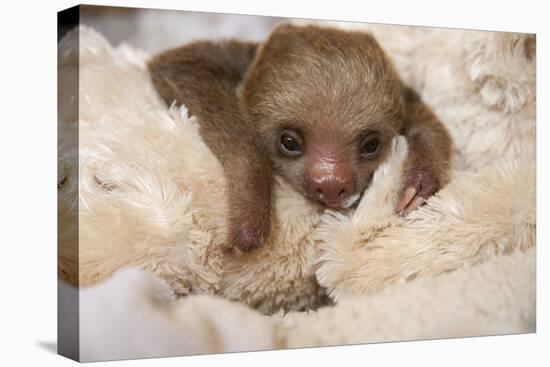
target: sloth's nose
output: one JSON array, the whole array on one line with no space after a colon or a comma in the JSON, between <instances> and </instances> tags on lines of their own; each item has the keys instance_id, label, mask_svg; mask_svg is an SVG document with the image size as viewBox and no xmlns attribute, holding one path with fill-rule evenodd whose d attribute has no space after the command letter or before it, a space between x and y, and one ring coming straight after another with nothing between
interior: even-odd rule
<instances>
[{"instance_id":1,"label":"sloth's nose","mask_svg":"<svg viewBox=\"0 0 550 367\"><path fill-rule=\"evenodd\" d=\"M328 174L311 176L310 177L308 188L309 194L314 198L329 207L334 208L340 207L344 201L353 193L353 184L351 175L346 174L342 175Z\"/></svg>"}]
</instances>

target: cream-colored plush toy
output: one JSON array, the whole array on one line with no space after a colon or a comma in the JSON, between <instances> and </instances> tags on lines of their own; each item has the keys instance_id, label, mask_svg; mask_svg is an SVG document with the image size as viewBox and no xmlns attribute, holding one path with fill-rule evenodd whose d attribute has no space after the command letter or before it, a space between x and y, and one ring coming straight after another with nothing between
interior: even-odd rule
<instances>
[{"instance_id":1,"label":"cream-colored plush toy","mask_svg":"<svg viewBox=\"0 0 550 367\"><path fill-rule=\"evenodd\" d=\"M535 264L534 247L523 253L517 252L508 256L502 256L472 268L465 268L437 277L426 277L410 283L390 285L375 295L348 298L331 307L325 307L313 312L296 312L268 317L243 305L214 296L196 295L174 299L167 284L140 269L122 269L105 281L80 291L80 339L66 339L80 344L71 347L80 349L80 361L90 361L259 350L289 347L302 347L473 336L511 334L535 332ZM62 293L75 292L73 288L62 283Z\"/></svg>"},{"instance_id":2,"label":"cream-colored plush toy","mask_svg":"<svg viewBox=\"0 0 550 367\"><path fill-rule=\"evenodd\" d=\"M292 346L466 335L534 330L535 162L535 38L516 34L379 26L332 24L339 27L361 27L374 33L392 58L405 81L415 88L449 128L456 147L452 181L421 208L404 219L393 214L400 174L400 164L407 151L404 139L395 140L392 155L376 174L375 181L353 213L341 214L320 211L279 179L275 188L277 221L272 238L262 248L238 259L225 256L224 242L226 227L223 170L199 136L196 122L183 110L168 109L157 96L144 66L147 55L126 45L113 48L101 35L85 27L69 34L60 42L60 138L59 191L60 197L59 232L60 277L73 284L90 285L105 280L120 268L131 266L147 269L168 284L175 295L208 294L221 296L269 314L285 311L314 310L328 303L327 294L337 305L311 313L292 313L283 318L275 315L272 326L286 345ZM455 312L455 319L444 323L445 314L426 313L429 304ZM79 99L70 91L79 61ZM415 308L416 319L406 318L405 304ZM77 165L74 133L79 129L79 156ZM509 299L507 294L524 297L517 300Z\"/></svg>"}]
</instances>

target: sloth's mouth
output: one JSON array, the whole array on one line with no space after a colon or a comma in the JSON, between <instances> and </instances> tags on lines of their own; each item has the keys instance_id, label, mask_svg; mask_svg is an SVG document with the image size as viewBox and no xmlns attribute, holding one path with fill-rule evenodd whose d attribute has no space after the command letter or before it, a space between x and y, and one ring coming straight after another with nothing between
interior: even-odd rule
<instances>
[{"instance_id":1,"label":"sloth's mouth","mask_svg":"<svg viewBox=\"0 0 550 367\"><path fill-rule=\"evenodd\" d=\"M310 197L313 201L319 205L324 208L328 208L333 210L344 209L349 209L353 207L354 205L358 203L361 196L359 193L355 193L342 201L336 202L329 202Z\"/></svg>"}]
</instances>

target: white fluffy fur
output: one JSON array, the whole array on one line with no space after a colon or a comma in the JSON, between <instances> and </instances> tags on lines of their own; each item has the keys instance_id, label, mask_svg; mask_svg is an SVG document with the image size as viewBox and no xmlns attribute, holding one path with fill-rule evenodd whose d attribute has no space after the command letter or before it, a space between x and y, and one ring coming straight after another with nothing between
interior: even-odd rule
<instances>
[{"instance_id":1,"label":"white fluffy fur","mask_svg":"<svg viewBox=\"0 0 550 367\"><path fill-rule=\"evenodd\" d=\"M381 292L370 296L360 296L344 299L334 307L324 307L315 312L290 314L276 322L277 331L287 347L296 347L429 339L487 335L497 335L534 332L536 320L535 313L536 286L535 249L531 248L524 253L516 252L509 256L502 256L475 267L466 266L456 271L437 277L425 277L409 283L390 285Z\"/></svg>"},{"instance_id":2,"label":"white fluffy fur","mask_svg":"<svg viewBox=\"0 0 550 367\"><path fill-rule=\"evenodd\" d=\"M509 256L502 256L476 267L466 267L439 277L427 277L411 283L390 285L380 293L372 296L351 297L338 303L336 307L326 307L314 312L296 312L283 316L266 317L244 306L213 296L191 296L174 300L168 286L142 270L132 269L122 270L103 283L83 290L80 295L80 356L82 361L181 355L280 348L351 344L371 342L396 341L533 332L535 328L534 304L536 296L535 251L532 247L525 253L517 252Z\"/></svg>"},{"instance_id":3,"label":"white fluffy fur","mask_svg":"<svg viewBox=\"0 0 550 367\"><path fill-rule=\"evenodd\" d=\"M113 49L96 31L80 28L80 59L76 47L77 32L70 33L60 44L60 104L65 107L77 100L62 88L70 84L70 74L80 60L79 117L70 114L71 108L60 112L61 142L60 177L67 177L60 191L60 275L69 282L89 285L105 279L119 269L133 265L151 271L166 282L176 295L213 294L235 300L266 313L315 309L326 302L322 285L338 305L311 313L293 313L282 320L275 316L273 326L287 345L293 346L534 331L535 181L535 66L530 39L527 35L387 26L334 24L373 31L392 58L406 82L414 86L448 126L455 143L454 175L449 185L406 219L393 216L402 160L406 155L406 143L402 138L395 140L391 157L379 171L356 211L349 215L321 212L279 180L276 187L277 222L273 236L261 249L239 259L227 258L223 252L226 229L223 169L200 139L195 121L182 110L167 110L156 94L143 66L146 55L123 45ZM80 134L79 173L71 162L71 134L78 126ZM79 230L68 225L75 216L79 217ZM78 259L72 244L76 235L79 239ZM78 173L81 187L76 187Z\"/></svg>"},{"instance_id":4,"label":"white fluffy fur","mask_svg":"<svg viewBox=\"0 0 550 367\"><path fill-rule=\"evenodd\" d=\"M175 300L169 286L150 274L138 269L125 269L118 272L108 281L85 289L80 292L80 361L91 361L183 355L270 349L278 345L272 321L268 318L240 305L222 299L209 296L201 296L185 297Z\"/></svg>"}]
</instances>

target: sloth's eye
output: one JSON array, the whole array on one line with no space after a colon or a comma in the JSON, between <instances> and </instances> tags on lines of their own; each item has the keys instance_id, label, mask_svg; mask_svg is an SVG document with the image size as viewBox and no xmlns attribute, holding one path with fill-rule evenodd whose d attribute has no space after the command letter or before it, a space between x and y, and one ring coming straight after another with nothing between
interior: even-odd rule
<instances>
[{"instance_id":1,"label":"sloth's eye","mask_svg":"<svg viewBox=\"0 0 550 367\"><path fill-rule=\"evenodd\" d=\"M366 158L372 158L376 157L380 149L380 142L378 138L376 137L368 137L363 144L361 151L361 155Z\"/></svg>"},{"instance_id":2,"label":"sloth's eye","mask_svg":"<svg viewBox=\"0 0 550 367\"><path fill-rule=\"evenodd\" d=\"M302 154L301 141L300 136L296 132L289 130L284 130L280 135L279 151L284 155L290 157L296 157Z\"/></svg>"}]
</instances>

